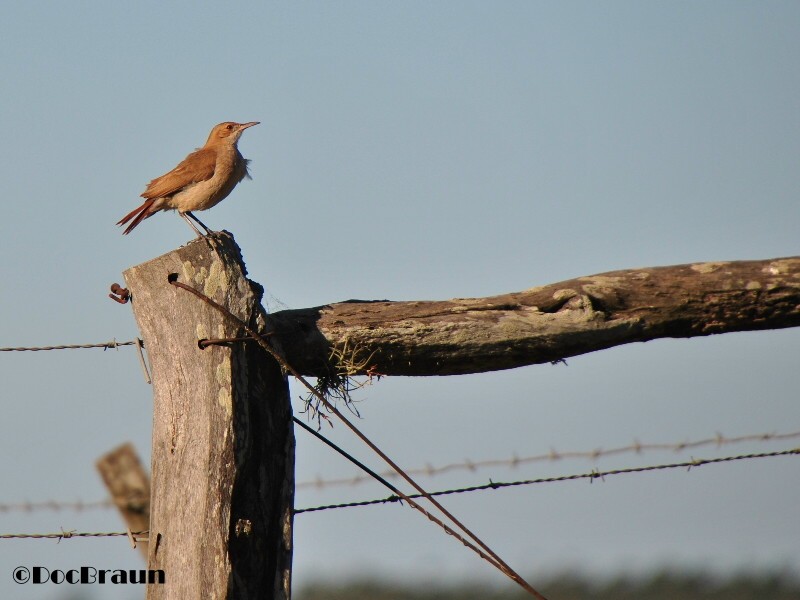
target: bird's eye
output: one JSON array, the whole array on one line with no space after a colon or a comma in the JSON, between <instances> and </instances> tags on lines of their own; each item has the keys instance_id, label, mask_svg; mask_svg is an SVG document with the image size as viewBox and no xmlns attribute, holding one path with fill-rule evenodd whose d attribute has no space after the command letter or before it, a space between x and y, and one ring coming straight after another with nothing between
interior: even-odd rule
<instances>
[{"instance_id":1,"label":"bird's eye","mask_svg":"<svg viewBox=\"0 0 800 600\"><path fill-rule=\"evenodd\" d=\"M226 127L227 130L232 130L233 127L232 124L227 124Z\"/></svg>"}]
</instances>

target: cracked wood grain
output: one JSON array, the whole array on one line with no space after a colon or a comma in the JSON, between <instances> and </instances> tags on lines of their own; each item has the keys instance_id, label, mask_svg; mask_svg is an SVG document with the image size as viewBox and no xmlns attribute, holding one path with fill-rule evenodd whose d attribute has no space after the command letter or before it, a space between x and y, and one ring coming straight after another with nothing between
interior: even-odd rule
<instances>
[{"instance_id":1,"label":"cracked wood grain","mask_svg":"<svg viewBox=\"0 0 800 600\"><path fill-rule=\"evenodd\" d=\"M204 292L253 327L261 329L265 326L261 287L248 279L239 249L231 237L223 232L208 240L198 240L124 272L151 367L154 397L151 504L148 567L166 571L166 585L147 585L147 600L174 600L188 598L289 598L291 580L294 443L287 379L275 361L254 343L198 348L199 338L241 336L218 311L168 283L168 275L177 272L179 280Z\"/></svg>"},{"instance_id":2,"label":"cracked wood grain","mask_svg":"<svg viewBox=\"0 0 800 600\"><path fill-rule=\"evenodd\" d=\"M663 338L681 338L746 331L800 326L800 257L747 261L713 262L622 270L587 276L498 296L437 301L350 301L310 308L277 312L268 316L268 328L274 330L289 363L305 375L320 375L335 367L328 358L346 348L355 364L366 363L358 372L416 376L476 373L550 362L619 345Z\"/></svg>"}]
</instances>

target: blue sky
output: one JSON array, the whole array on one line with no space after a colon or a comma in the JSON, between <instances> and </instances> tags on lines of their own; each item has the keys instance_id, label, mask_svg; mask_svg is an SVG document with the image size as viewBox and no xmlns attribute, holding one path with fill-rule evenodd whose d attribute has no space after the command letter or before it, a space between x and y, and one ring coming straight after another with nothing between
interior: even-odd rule
<instances>
[{"instance_id":1,"label":"blue sky","mask_svg":"<svg viewBox=\"0 0 800 600\"><path fill-rule=\"evenodd\" d=\"M234 232L252 277L267 288L269 309L312 306L350 298L435 299L496 294L612 269L703 261L770 258L798 254L800 167L800 6L793 2L503 2L171 3L25 2L0 7L0 66L2 77L0 168L6 226L0 241L0 347L128 340L138 334L131 312L104 297L123 270L189 241L191 232L174 214L157 215L125 238L113 224L136 205L147 181L171 169L222 120L261 121L239 143L253 173L223 204L200 216L210 227ZM567 367L546 365L487 375L428 379L389 378L363 390L360 397L363 428L405 467L620 445L800 430L796 378L800 334L790 330L638 344L572 359ZM679 472L519 489L448 499L447 505L522 573L538 579L567 568L604 575L667 565L725 571L762 568L798 570L797 459L783 458ZM93 460L116 445L130 439L148 461L152 397L130 349L0 355L4 383L0 503L104 498ZM408 509L372 508L297 517L294 581L378 574L444 582L466 578L506 585L503 578ZM0 589L19 598L56 598L65 590L21 588L11 582L10 570L19 564L139 568L139 557L121 541L0 542ZM422 481L432 489L676 460L668 453L463 472ZM116 531L121 523L112 511L0 513L1 532ZM300 430L297 480L350 476L350 467ZM383 496L382 489L364 486L298 490L298 506ZM698 449L701 457L788 448L791 442ZM329 432L338 442L369 458L340 426ZM136 591L94 589L95 597L134 597Z\"/></svg>"}]
</instances>

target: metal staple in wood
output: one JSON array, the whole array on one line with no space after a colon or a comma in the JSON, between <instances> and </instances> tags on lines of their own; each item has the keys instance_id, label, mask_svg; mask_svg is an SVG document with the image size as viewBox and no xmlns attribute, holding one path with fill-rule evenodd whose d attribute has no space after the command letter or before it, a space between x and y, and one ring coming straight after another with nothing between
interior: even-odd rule
<instances>
[{"instance_id":1,"label":"metal staple in wood","mask_svg":"<svg viewBox=\"0 0 800 600\"><path fill-rule=\"evenodd\" d=\"M446 533L452 535L532 595L540 600L548 600L516 572L479 538L429 494L369 439L316 389L278 353L256 332L226 308L192 287L177 281L178 277L177 273L173 273L168 276L168 281L171 285L186 290L217 310L223 315L243 329L290 374L294 377L322 402L323 406L341 421L374 452L448 519L474 542L480 549L460 535L404 493L398 491L401 498L432 521L444 529Z\"/></svg>"}]
</instances>

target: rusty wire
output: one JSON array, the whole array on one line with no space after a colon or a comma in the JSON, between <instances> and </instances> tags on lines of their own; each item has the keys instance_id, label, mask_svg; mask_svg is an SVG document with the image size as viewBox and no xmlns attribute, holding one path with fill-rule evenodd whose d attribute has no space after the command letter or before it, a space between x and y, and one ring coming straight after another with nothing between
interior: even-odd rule
<instances>
[{"instance_id":1,"label":"rusty wire","mask_svg":"<svg viewBox=\"0 0 800 600\"><path fill-rule=\"evenodd\" d=\"M227 345L233 343L240 342L257 341L257 338L250 336L244 336L240 337L234 337L211 339L202 339L198 341L198 346L202 349L212 345ZM261 334L261 337L269 337L275 334L272 332L266 332Z\"/></svg>"},{"instance_id":2,"label":"rusty wire","mask_svg":"<svg viewBox=\"0 0 800 600\"><path fill-rule=\"evenodd\" d=\"M404 493L399 493L401 498L431 521L443 528L445 532L451 535L507 576L533 596L541 600L548 600L516 572L479 538L429 494L413 479L406 473L352 423L297 371L256 332L226 308L192 287L177 281L178 275L174 273L168 276L168 281L171 285L186 290L217 310L224 316L246 331L271 356L278 362L285 371L291 374L319 399L328 411L333 414L374 452L448 519L474 542L474 544L456 532Z\"/></svg>"},{"instance_id":3,"label":"rusty wire","mask_svg":"<svg viewBox=\"0 0 800 600\"><path fill-rule=\"evenodd\" d=\"M594 470L588 473L506 482L491 482L482 485L431 492L431 496L440 496L474 492L545 483L555 483L587 479L591 482L595 480L617 475L639 473L672 469L684 468L688 470L702 466L744 460L794 455L800 455L800 447L786 450L707 459L695 459L685 462L600 471ZM367 506L401 501L396 495L385 498L321 506L294 510L294 514L299 514L334 509ZM421 497L418 495L410 495L410 499Z\"/></svg>"},{"instance_id":4,"label":"rusty wire","mask_svg":"<svg viewBox=\"0 0 800 600\"><path fill-rule=\"evenodd\" d=\"M714 446L719 447L747 442L760 442L779 441L800 438L800 431L785 433L765 433L728 437L718 434L713 437L696 440L673 443L644 443L636 441L631 444L607 449L598 448L590 451L558 451L554 449L547 453L520 457L516 455L508 458L477 460L466 459L462 461L436 466L430 464L420 467L406 470L408 474L418 475L435 476L454 471L476 471L482 468L491 467L515 468L529 463L581 458L595 460L603 457L627 454L641 454L648 451L669 451L677 453L705 446ZM298 482L295 488L304 488L313 487L318 489L336 486L352 486L371 480L370 476L358 474L349 477L334 479L320 479ZM389 479L398 477L394 471L383 471L378 474Z\"/></svg>"},{"instance_id":5,"label":"rusty wire","mask_svg":"<svg viewBox=\"0 0 800 600\"><path fill-rule=\"evenodd\" d=\"M730 443L745 441L779 439L798 436L800 432L779 435L773 434L726 439L720 436L710 439L672 445L635 443L631 445L613 449L576 453L559 453L554 451L543 455L499 461L494 460L477 462L469 461L438 467L428 467L407 472L402 470L366 437L263 340L268 334L258 334L226 309L198 291L177 281L177 276L170 276L170 283L192 293L237 323L247 331L250 337L200 341L199 346L254 340L315 395L319 398L329 411L338 417L363 441L392 467L393 471L383 474L390 476L401 476L420 493L408 495L402 493L376 473L370 471L370 477L376 478L397 495L390 498L296 510L295 514L329 509L359 506L404 500L493 565L537 598L547 600L515 572L478 538L432 497L436 496L521 485L588 478L593 479L605 476L682 467L690 467L727 461L795 454L800 454L800 448L781 452L745 455L740 456L610 471L543 479L501 483L494 482L481 486L429 493L423 489L410 477L409 473L435 474L455 469L475 469L479 467L502 464L511 466L541 460L557 460L563 458L586 457L595 459L601 456L647 450L683 450L701 445ZM149 384L149 376L142 354L143 343L139 338L125 342L110 341L96 344L83 344L30 347L0 347L0 352L103 348L110 349L131 345L137 346L145 375ZM74 537L102 537L139 535L130 532L94 533L63 531L58 534L0 534L0 539L29 538L59 540ZM413 501L420 498L426 498L463 531L490 554L485 554ZM63 507L81 510L107 504L103 502L87 504L79 502L71 503L46 502L37 504L0 505L0 510L34 510L44 508L58 510ZM326 483L355 483L368 478L360 477ZM298 484L320 486L320 481Z\"/></svg>"},{"instance_id":6,"label":"rusty wire","mask_svg":"<svg viewBox=\"0 0 800 600\"><path fill-rule=\"evenodd\" d=\"M376 480L395 493L399 493L397 489L380 475L374 471L323 435L316 430L304 423L296 417L292 417L293 422L327 445L360 469L369 475L369 477Z\"/></svg>"},{"instance_id":7,"label":"rusty wire","mask_svg":"<svg viewBox=\"0 0 800 600\"><path fill-rule=\"evenodd\" d=\"M761 442L794 439L800 437L800 431L787 433L771 433L753 434L731 437L718 436L699 440L672 444L648 444L640 443L607 450L596 450L588 452L573 451L519 458L515 456L510 458L476 461L468 460L462 463L454 463L437 467L430 466L417 469L407 469L407 473L435 475L459 468L473 470L489 466L516 467L524 463L542 460L560 460L564 458L595 458L635 451L639 453L645 450L668 450L677 452L683 450L711 444L720 446L753 441ZM88 501L64 501L46 500L37 502L0 503L0 513L17 511L26 512L49 510L53 511L70 510L78 512L89 510L115 508L114 504L111 500ZM397 477L396 473L390 471L373 474L368 477L359 475L349 478L326 480L316 480L297 483L295 488L308 487L323 488L327 486L354 485L367 480ZM293 416L293 421L327 444L333 446L332 442L298 419ZM580 476L570 475L542 480L529 480L535 483L575 479ZM349 455L345 456L362 470L369 469ZM337 452L345 454L340 448L334 447ZM384 499L371 502L379 503L388 501ZM488 486L478 486L478 489L484 489ZM432 495L444 495L441 491ZM389 487L391 483L380 482ZM301 509L296 512L303 512L308 509ZM642 469L637 469L629 472L637 472ZM473 488L460 488L469 491Z\"/></svg>"},{"instance_id":8,"label":"rusty wire","mask_svg":"<svg viewBox=\"0 0 800 600\"><path fill-rule=\"evenodd\" d=\"M473 471L487 467L514 467L535 462L582 458L594 460L604 457L631 453L640 454L647 451L668 451L679 452L704 446L720 446L752 441L778 441L800 437L800 431L786 433L766 433L729 437L719 433L712 437L696 440L671 443L643 443L636 440L631 444L607 449L599 448L586 451L560 451L552 449L547 453L529 456L482 460L474 461L470 459L438 466L428 464L424 466L405 470L409 475L420 475L433 476L453 471L464 470ZM89 344L59 345L35 347L0 347L0 352L25 351L42 351L72 349L89 349L93 348L114 349L124 346L136 346L141 367L147 384L151 382L143 352L144 344L140 338L120 343L114 340L108 342ZM318 479L296 483L296 488L311 487L321 488L329 486L356 485L372 479L372 475L356 475L352 477L326 480ZM247 336L213 339L203 339L198 341L199 347L204 348L213 345L227 345L231 343L255 341L259 338ZM377 473L384 478L395 478L399 476L393 469ZM15 510L7 505L0 504L0 511ZM260 337L270 337L274 332L261 333ZM63 504L68 507L68 503L46 502L51 505ZM31 510L31 508L20 508L20 510ZM31 503L23 503L27 507Z\"/></svg>"},{"instance_id":9,"label":"rusty wire","mask_svg":"<svg viewBox=\"0 0 800 600\"><path fill-rule=\"evenodd\" d=\"M581 480L587 479L591 482L598 479L604 481L606 477L621 475L675 469L684 469L689 470L703 466L746 460L800 455L800 447L781 451L722 457L707 459L693 459L685 462L600 471L595 470L585 473L546 478L505 482L490 482L483 485L429 492L429 496L437 496L495 490L511 487L539 484ZM36 533L0 534L0 539L55 539L59 540L80 537L101 537L146 536L148 531L136 532L80 533L73 530L63 530L59 533ZM399 502L408 498L421 498L420 493L402 498L398 496L390 496L386 498L305 508L294 510L294 515L329 510ZM135 541L145 541L140 538Z\"/></svg>"}]
</instances>

